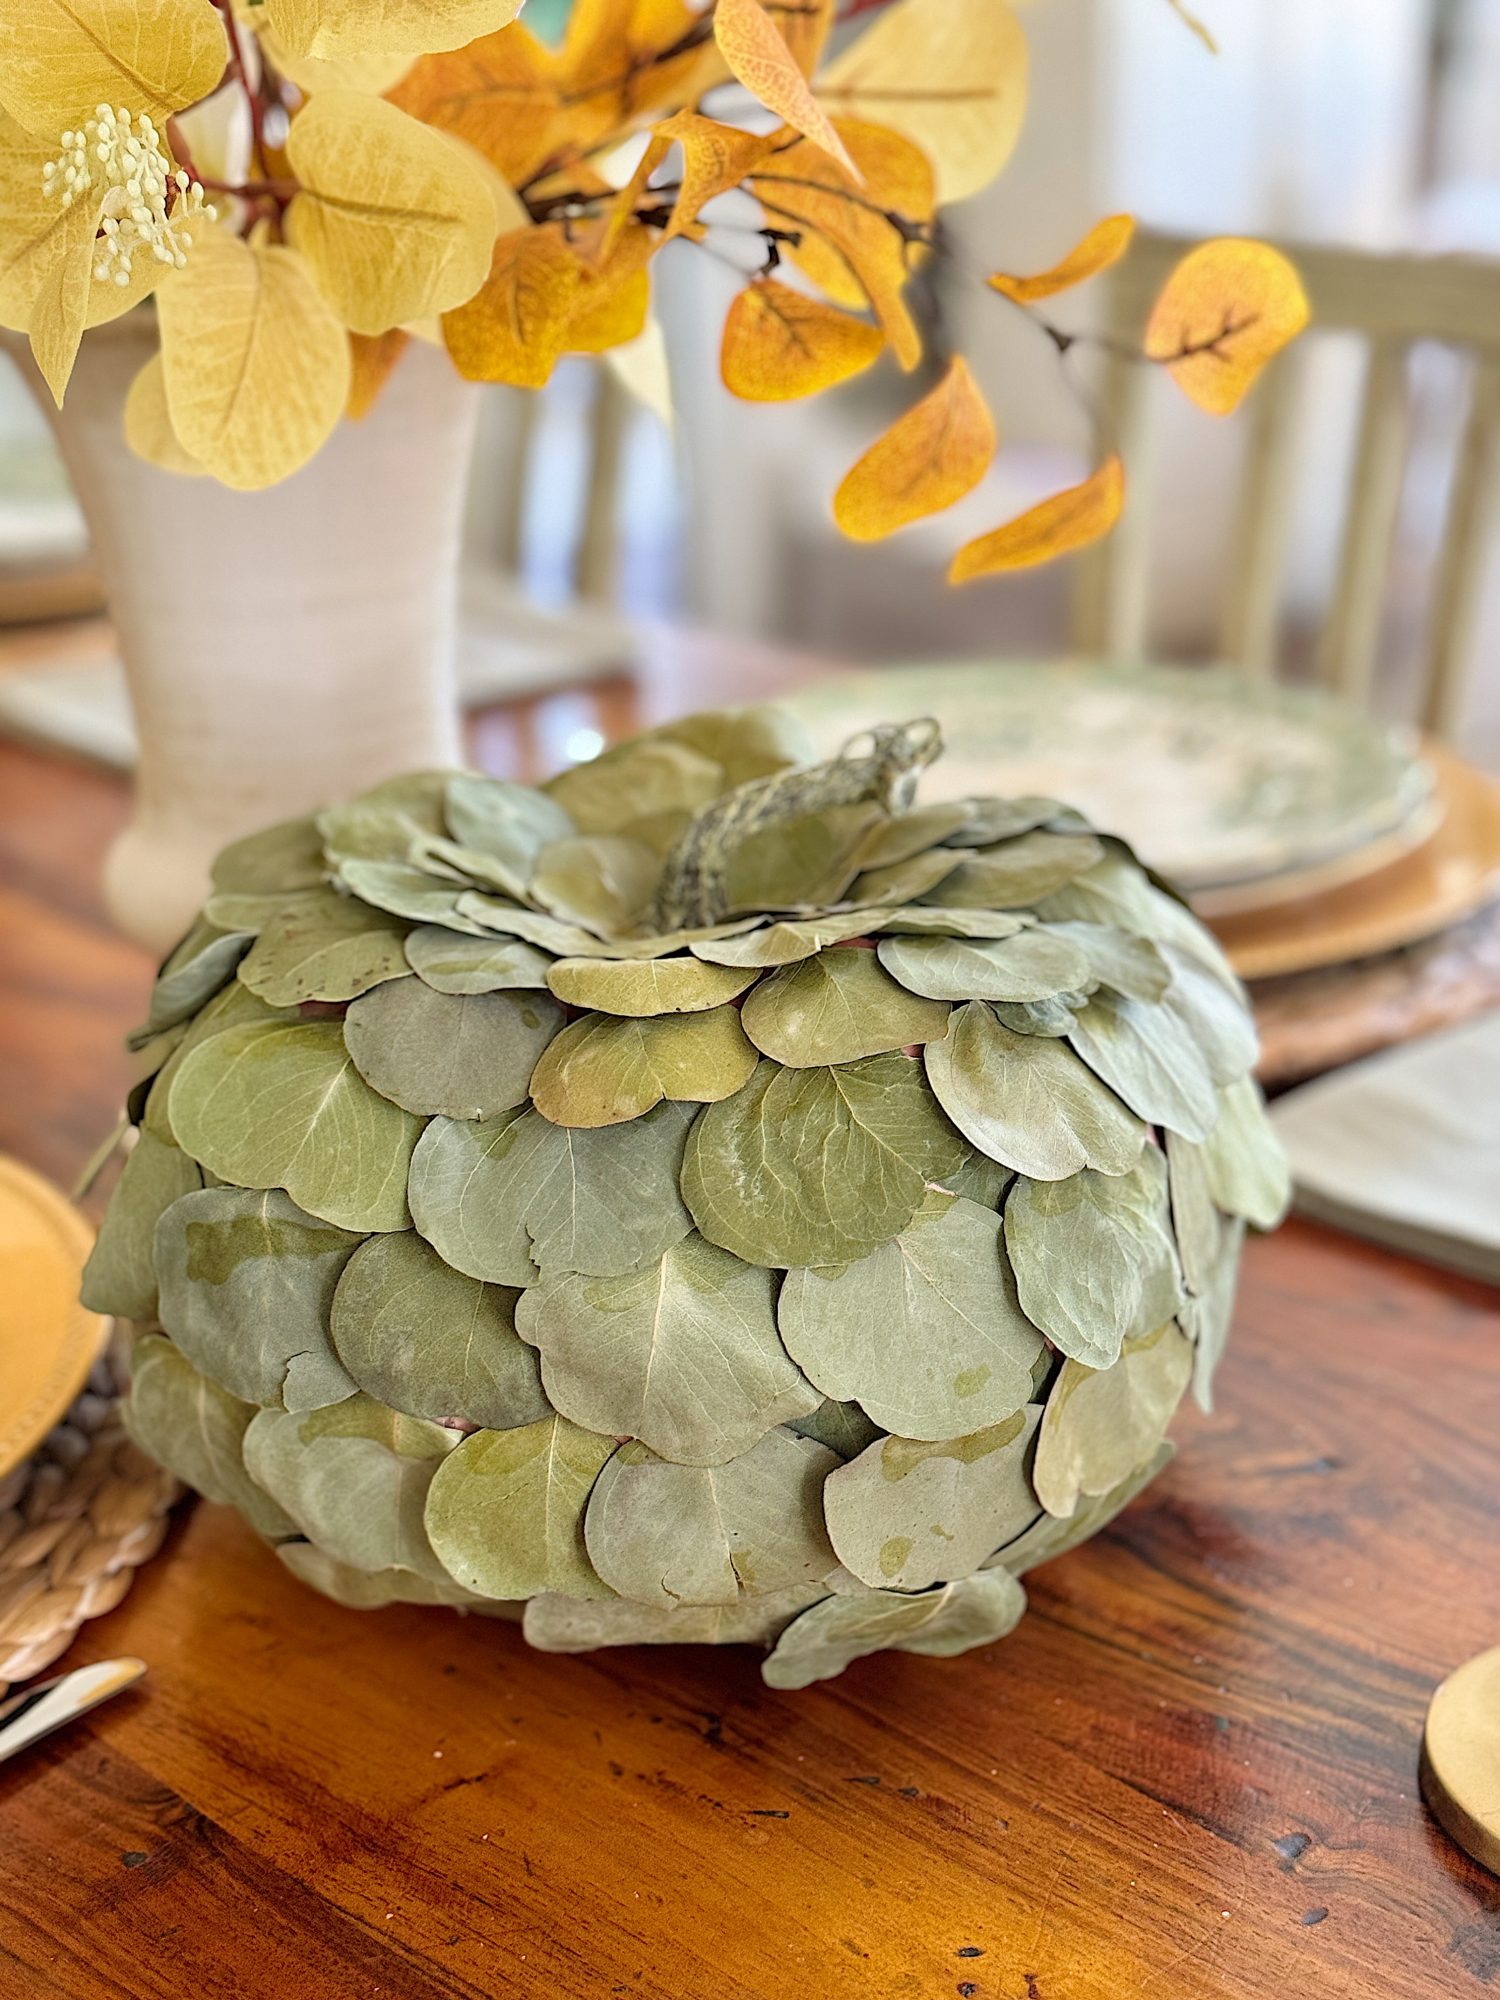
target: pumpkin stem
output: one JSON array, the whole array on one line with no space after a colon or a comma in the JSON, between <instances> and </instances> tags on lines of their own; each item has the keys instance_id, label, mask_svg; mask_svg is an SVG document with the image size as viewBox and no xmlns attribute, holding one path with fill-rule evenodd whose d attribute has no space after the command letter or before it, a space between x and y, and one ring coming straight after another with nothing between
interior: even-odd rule
<instances>
[{"instance_id":1,"label":"pumpkin stem","mask_svg":"<svg viewBox=\"0 0 1500 2000\"><path fill-rule=\"evenodd\" d=\"M667 855L651 921L657 933L711 926L728 914L727 883L730 858L744 840L768 827L840 805L877 800L889 814L898 814L909 807L919 772L939 755L943 746L940 725L932 718L921 718L900 726L879 726L849 738L836 757L817 766L786 771L745 783L711 802L696 815ZM869 742L870 748L857 754L857 746Z\"/></svg>"}]
</instances>

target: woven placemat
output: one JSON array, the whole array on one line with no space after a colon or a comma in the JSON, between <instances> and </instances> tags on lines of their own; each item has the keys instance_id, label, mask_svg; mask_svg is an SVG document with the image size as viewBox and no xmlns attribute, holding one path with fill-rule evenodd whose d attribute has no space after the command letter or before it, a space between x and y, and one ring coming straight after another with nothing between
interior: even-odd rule
<instances>
[{"instance_id":1,"label":"woven placemat","mask_svg":"<svg viewBox=\"0 0 1500 2000\"><path fill-rule=\"evenodd\" d=\"M124 1344L117 1335L95 1366L84 1390L32 1457L0 1480L0 1697L14 1683L32 1678L63 1654L84 1622L114 1608L128 1592L137 1569L155 1554L165 1537L171 1509L183 1491L179 1482L143 1454L126 1436L118 1405L125 1382Z\"/></svg>"}]
</instances>

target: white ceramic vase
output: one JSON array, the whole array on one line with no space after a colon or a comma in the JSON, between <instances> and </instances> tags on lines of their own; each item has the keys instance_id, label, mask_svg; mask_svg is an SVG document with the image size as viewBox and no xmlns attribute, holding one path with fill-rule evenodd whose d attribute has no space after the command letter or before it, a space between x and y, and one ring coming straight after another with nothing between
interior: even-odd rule
<instances>
[{"instance_id":1,"label":"white ceramic vase","mask_svg":"<svg viewBox=\"0 0 1500 2000\"><path fill-rule=\"evenodd\" d=\"M226 841L406 770L446 766L459 760L459 719L454 677L457 580L463 506L478 403L442 352L413 341L366 419L341 425L315 460L277 487L250 495L160 471L138 460L123 442L122 409L131 380L154 349L154 324L143 312L87 334L55 430L88 523L123 659L139 742L134 818L107 856L104 891L111 914L126 934L160 952L172 946L204 899L212 857Z\"/></svg>"}]
</instances>

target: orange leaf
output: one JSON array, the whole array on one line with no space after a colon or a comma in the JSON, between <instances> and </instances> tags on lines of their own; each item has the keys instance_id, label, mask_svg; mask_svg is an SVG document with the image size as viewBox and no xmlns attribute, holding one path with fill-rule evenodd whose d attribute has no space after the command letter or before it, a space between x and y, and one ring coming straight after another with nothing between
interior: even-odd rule
<instances>
[{"instance_id":1,"label":"orange leaf","mask_svg":"<svg viewBox=\"0 0 1500 2000\"><path fill-rule=\"evenodd\" d=\"M757 279L735 298L725 322L721 362L723 381L733 394L750 401L785 401L817 393L859 373L876 359L886 344L880 329L769 278Z\"/></svg>"},{"instance_id":2,"label":"orange leaf","mask_svg":"<svg viewBox=\"0 0 1500 2000\"><path fill-rule=\"evenodd\" d=\"M1134 232L1134 218L1124 213L1102 219L1056 264L1042 273L1025 278L999 272L989 278L990 287L1022 305L1048 298L1085 281L1116 262L1128 248Z\"/></svg>"},{"instance_id":3,"label":"orange leaf","mask_svg":"<svg viewBox=\"0 0 1500 2000\"><path fill-rule=\"evenodd\" d=\"M1303 329L1309 318L1308 303L1295 267L1278 250L1255 240L1221 237L1190 250L1170 275L1153 309L1143 337L1146 356L1163 364L1191 400L1212 414L1228 414L1238 405L1266 363Z\"/></svg>"},{"instance_id":4,"label":"orange leaf","mask_svg":"<svg viewBox=\"0 0 1500 2000\"><path fill-rule=\"evenodd\" d=\"M739 185L749 170L765 158L773 143L771 137L742 130L688 110L682 110L655 126L656 136L681 145L683 153L683 172L674 210L664 240L680 235L709 201Z\"/></svg>"},{"instance_id":5,"label":"orange leaf","mask_svg":"<svg viewBox=\"0 0 1500 2000\"><path fill-rule=\"evenodd\" d=\"M426 123L456 135L478 150L513 187L529 179L563 141L565 120L557 58L519 22L476 40L463 49L422 57L388 95L391 102Z\"/></svg>"},{"instance_id":6,"label":"orange leaf","mask_svg":"<svg viewBox=\"0 0 1500 2000\"><path fill-rule=\"evenodd\" d=\"M657 104L681 103L719 79L708 71L719 67L701 17L682 0L574 0L559 60L568 139L579 152L625 134L638 114Z\"/></svg>"},{"instance_id":7,"label":"orange leaf","mask_svg":"<svg viewBox=\"0 0 1500 2000\"><path fill-rule=\"evenodd\" d=\"M444 338L455 364L466 378L540 389L545 384L565 346L583 275L580 262L556 230L529 226L503 235L496 241L490 273L477 294L465 304L442 315Z\"/></svg>"},{"instance_id":8,"label":"orange leaf","mask_svg":"<svg viewBox=\"0 0 1500 2000\"><path fill-rule=\"evenodd\" d=\"M717 46L733 75L747 90L778 117L820 147L857 178L853 162L826 111L819 105L783 34L758 0L718 0L714 17L714 34Z\"/></svg>"},{"instance_id":9,"label":"orange leaf","mask_svg":"<svg viewBox=\"0 0 1500 2000\"><path fill-rule=\"evenodd\" d=\"M408 343L409 335L399 326L374 337L350 333L351 381L346 413L349 418L356 421L368 414L378 399L392 370Z\"/></svg>"},{"instance_id":10,"label":"orange leaf","mask_svg":"<svg viewBox=\"0 0 1500 2000\"><path fill-rule=\"evenodd\" d=\"M873 309L902 367L910 370L922 356L921 338L901 295L917 252L916 245L933 209L932 171L917 147L893 133L857 122L839 121L838 128L861 172L859 185L805 139L789 143L786 132L775 135L773 153L747 177L772 223L800 228L804 240L793 253L800 267L837 303Z\"/></svg>"},{"instance_id":11,"label":"orange leaf","mask_svg":"<svg viewBox=\"0 0 1500 2000\"><path fill-rule=\"evenodd\" d=\"M949 582L962 583L982 576L1034 566L1083 547L1109 533L1120 515L1124 498L1124 471L1119 457L1113 455L1085 481L1048 498L997 529L966 544L955 557L949 571Z\"/></svg>"},{"instance_id":12,"label":"orange leaf","mask_svg":"<svg viewBox=\"0 0 1500 2000\"><path fill-rule=\"evenodd\" d=\"M956 356L940 385L905 414L874 444L846 475L834 499L834 516L843 532L856 541L879 539L914 521L947 508L973 489L993 462L997 434L988 408L964 360Z\"/></svg>"},{"instance_id":13,"label":"orange leaf","mask_svg":"<svg viewBox=\"0 0 1500 2000\"><path fill-rule=\"evenodd\" d=\"M777 10L780 30L799 69L806 78L813 76L836 18L839 0L780 0Z\"/></svg>"}]
</instances>

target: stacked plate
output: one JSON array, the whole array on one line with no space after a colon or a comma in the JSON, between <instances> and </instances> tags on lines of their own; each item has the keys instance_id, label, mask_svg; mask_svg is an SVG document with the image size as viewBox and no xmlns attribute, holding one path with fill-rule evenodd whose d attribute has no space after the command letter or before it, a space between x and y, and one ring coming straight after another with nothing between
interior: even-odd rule
<instances>
[{"instance_id":1,"label":"stacked plate","mask_svg":"<svg viewBox=\"0 0 1500 2000\"><path fill-rule=\"evenodd\" d=\"M1500 794L1458 760L1319 691L1278 686L1225 667L1129 666L1089 662L1007 663L882 669L820 683L792 701L822 749L831 749L868 724L932 713L940 720L949 747L927 796L962 796L971 792L1055 795L1130 841L1147 863L1176 882L1219 931L1243 975L1252 978L1337 963L1416 941L1464 918L1500 887Z\"/></svg>"}]
</instances>

